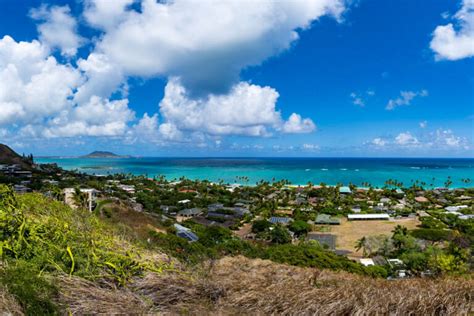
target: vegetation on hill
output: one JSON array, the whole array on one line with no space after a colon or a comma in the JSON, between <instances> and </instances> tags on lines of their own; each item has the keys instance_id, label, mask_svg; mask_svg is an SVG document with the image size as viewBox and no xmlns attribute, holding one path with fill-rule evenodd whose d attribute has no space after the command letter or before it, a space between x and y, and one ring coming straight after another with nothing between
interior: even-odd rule
<instances>
[{"instance_id":1,"label":"vegetation on hill","mask_svg":"<svg viewBox=\"0 0 474 316\"><path fill-rule=\"evenodd\" d=\"M2 258L2 266L0 272L0 284L5 288L18 300L24 311L30 314L34 311L47 314L55 312L57 306L52 302L58 290L46 275L63 275L76 276L91 280L100 280L122 286L126 284L132 277L141 275L145 271L161 272L167 266L163 263L144 260L141 246L128 239L126 235L120 235L115 229L91 213L81 209L74 210L60 202L48 199L39 194L28 194L16 196L9 187L0 184L0 254Z\"/></svg>"},{"instance_id":2,"label":"vegetation on hill","mask_svg":"<svg viewBox=\"0 0 474 316\"><path fill-rule=\"evenodd\" d=\"M229 229L213 226L207 228L191 222L185 223L199 235L199 241L191 243L174 235L172 225L165 229L160 221L144 213L135 213L120 203L104 203L93 213L81 209L73 210L60 202L36 193L15 196L8 186L0 186L0 246L2 259L0 267L0 309L15 314L91 314L95 313L142 314L194 312L234 314L281 313L288 311L296 313L387 313L395 309L408 313L442 313L453 314L465 312L471 303L473 283L468 274L462 279L411 280L391 282L376 277L387 276L385 268L367 268L335 254L312 242L288 243L254 243L236 238ZM297 223L290 228L298 232L306 230L303 224ZM374 295L384 304L373 303ZM268 225L255 226L264 232Z\"/></svg>"},{"instance_id":3,"label":"vegetation on hill","mask_svg":"<svg viewBox=\"0 0 474 316\"><path fill-rule=\"evenodd\" d=\"M33 162L33 158L31 155L26 157L25 156L21 156L14 151L9 147L7 145L1 144L0 145L0 164L10 165L17 164L15 165L20 165L22 169L29 170L32 168Z\"/></svg>"}]
</instances>

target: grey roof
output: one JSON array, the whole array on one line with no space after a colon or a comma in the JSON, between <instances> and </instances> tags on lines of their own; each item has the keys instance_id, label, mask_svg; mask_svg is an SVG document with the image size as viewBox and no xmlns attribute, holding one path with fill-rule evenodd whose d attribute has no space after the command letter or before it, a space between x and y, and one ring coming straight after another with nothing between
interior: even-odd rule
<instances>
[{"instance_id":1,"label":"grey roof","mask_svg":"<svg viewBox=\"0 0 474 316\"><path fill-rule=\"evenodd\" d=\"M202 210L198 208L191 208L189 209L185 209L178 212L179 215L184 216L196 216L202 213Z\"/></svg>"},{"instance_id":2,"label":"grey roof","mask_svg":"<svg viewBox=\"0 0 474 316\"><path fill-rule=\"evenodd\" d=\"M190 231L179 231L175 234L178 236L182 238L184 238L191 242L197 241L199 239L197 235Z\"/></svg>"},{"instance_id":3,"label":"grey roof","mask_svg":"<svg viewBox=\"0 0 474 316\"><path fill-rule=\"evenodd\" d=\"M336 245L336 236L331 234L317 234L311 233L309 234L308 235L307 240L313 240L317 241L322 245L326 245L331 249L335 249Z\"/></svg>"},{"instance_id":4,"label":"grey roof","mask_svg":"<svg viewBox=\"0 0 474 316\"><path fill-rule=\"evenodd\" d=\"M268 220L272 223L275 224L287 224L291 222L292 220L292 218L286 217L272 217Z\"/></svg>"},{"instance_id":5,"label":"grey roof","mask_svg":"<svg viewBox=\"0 0 474 316\"><path fill-rule=\"evenodd\" d=\"M339 225L340 223L340 219L329 216L331 215L325 214L319 214L316 218L315 224L332 224Z\"/></svg>"}]
</instances>

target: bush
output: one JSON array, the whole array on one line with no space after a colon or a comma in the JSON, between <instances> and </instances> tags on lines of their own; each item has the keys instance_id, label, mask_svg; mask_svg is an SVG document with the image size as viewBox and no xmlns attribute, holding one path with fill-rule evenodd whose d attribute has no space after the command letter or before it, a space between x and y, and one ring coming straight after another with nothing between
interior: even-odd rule
<instances>
[{"instance_id":1,"label":"bush","mask_svg":"<svg viewBox=\"0 0 474 316\"><path fill-rule=\"evenodd\" d=\"M279 244L285 244L291 242L292 238L287 229L281 225L275 225L271 231L270 236L272 243Z\"/></svg>"},{"instance_id":2,"label":"bush","mask_svg":"<svg viewBox=\"0 0 474 316\"><path fill-rule=\"evenodd\" d=\"M272 224L266 220L257 220L252 223L252 232L255 233L260 233L265 231L272 226Z\"/></svg>"},{"instance_id":3,"label":"bush","mask_svg":"<svg viewBox=\"0 0 474 316\"><path fill-rule=\"evenodd\" d=\"M0 251L6 261L21 259L35 265L37 269L45 272L58 271L88 278L94 278L98 276L107 276L122 284L131 277L140 274L144 267L138 264L131 252L117 250L117 240L113 238L113 233L100 223L95 215L82 209L73 210L61 202L49 200L38 194L28 194L16 197L0 186L1 201L0 206Z\"/></svg>"},{"instance_id":4,"label":"bush","mask_svg":"<svg viewBox=\"0 0 474 316\"><path fill-rule=\"evenodd\" d=\"M310 230L311 232L311 226L306 222L302 220L296 220L289 224L289 229L293 232L298 236L306 235Z\"/></svg>"},{"instance_id":5,"label":"bush","mask_svg":"<svg viewBox=\"0 0 474 316\"><path fill-rule=\"evenodd\" d=\"M432 241L438 241L447 240L449 239L451 234L449 230L435 229L422 228L420 229L416 229L410 232L412 236L416 238L421 239Z\"/></svg>"},{"instance_id":6,"label":"bush","mask_svg":"<svg viewBox=\"0 0 474 316\"><path fill-rule=\"evenodd\" d=\"M430 216L428 217L424 217L420 218L421 222L421 226L422 228L435 229L442 229L447 228L447 225L438 219Z\"/></svg>"},{"instance_id":7,"label":"bush","mask_svg":"<svg viewBox=\"0 0 474 316\"><path fill-rule=\"evenodd\" d=\"M0 270L0 283L7 288L10 293L16 298L27 315L57 315L59 311L51 299L58 294L58 289L50 282L44 278L39 276L40 272L35 266L24 261L16 261L16 262Z\"/></svg>"}]
</instances>

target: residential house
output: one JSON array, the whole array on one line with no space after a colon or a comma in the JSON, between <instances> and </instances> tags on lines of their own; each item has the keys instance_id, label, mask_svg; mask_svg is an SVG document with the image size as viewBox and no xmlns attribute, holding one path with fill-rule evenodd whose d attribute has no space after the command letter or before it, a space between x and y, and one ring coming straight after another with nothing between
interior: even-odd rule
<instances>
[{"instance_id":1,"label":"residential house","mask_svg":"<svg viewBox=\"0 0 474 316\"><path fill-rule=\"evenodd\" d=\"M87 210L92 211L95 206L96 201L98 192L96 189L83 188L78 190L82 193L85 194L87 203ZM63 190L64 196L64 202L73 208L78 208L78 206L77 206L74 198L76 193L76 189L74 188L67 188Z\"/></svg>"},{"instance_id":2,"label":"residential house","mask_svg":"<svg viewBox=\"0 0 474 316\"><path fill-rule=\"evenodd\" d=\"M272 224L276 224L287 225L293 221L293 219L288 217L271 217L269 220Z\"/></svg>"},{"instance_id":3,"label":"residential house","mask_svg":"<svg viewBox=\"0 0 474 316\"><path fill-rule=\"evenodd\" d=\"M351 214L347 215L348 220L389 220L390 218L388 214L384 213L381 213L377 214Z\"/></svg>"},{"instance_id":4,"label":"residential house","mask_svg":"<svg viewBox=\"0 0 474 316\"><path fill-rule=\"evenodd\" d=\"M185 209L178 212L178 215L184 217L194 217L202 214L202 210L199 208L188 208L190 209Z\"/></svg>"},{"instance_id":5,"label":"residential house","mask_svg":"<svg viewBox=\"0 0 474 316\"><path fill-rule=\"evenodd\" d=\"M333 217L327 214L320 214L316 217L315 224L322 225L340 225L340 219Z\"/></svg>"},{"instance_id":6,"label":"residential house","mask_svg":"<svg viewBox=\"0 0 474 316\"><path fill-rule=\"evenodd\" d=\"M179 237L186 239L190 242L194 242L198 240L199 240L198 236L188 228L183 226L179 224L174 224L174 228L176 229L176 235Z\"/></svg>"}]
</instances>

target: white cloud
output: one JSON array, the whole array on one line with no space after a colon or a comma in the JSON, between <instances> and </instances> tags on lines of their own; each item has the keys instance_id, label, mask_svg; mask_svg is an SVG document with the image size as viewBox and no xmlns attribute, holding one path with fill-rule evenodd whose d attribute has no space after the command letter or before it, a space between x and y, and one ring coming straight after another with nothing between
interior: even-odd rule
<instances>
[{"instance_id":1,"label":"white cloud","mask_svg":"<svg viewBox=\"0 0 474 316\"><path fill-rule=\"evenodd\" d=\"M350 95L353 104L358 106L363 107L365 106L365 101L359 96L354 92L353 91Z\"/></svg>"},{"instance_id":2,"label":"white cloud","mask_svg":"<svg viewBox=\"0 0 474 316\"><path fill-rule=\"evenodd\" d=\"M389 150L397 150L401 149L416 150L422 152L427 150L443 152L455 150L468 150L472 147L467 138L458 136L455 135L451 129L438 129L430 133L417 136L408 131L399 133L396 137L387 137L383 138L381 137L375 138L371 141L368 144L378 148L383 148Z\"/></svg>"},{"instance_id":3,"label":"white cloud","mask_svg":"<svg viewBox=\"0 0 474 316\"><path fill-rule=\"evenodd\" d=\"M386 145L387 143L387 141L386 141L381 138L375 138L371 141L371 145L372 143L373 145L382 147Z\"/></svg>"},{"instance_id":4,"label":"white cloud","mask_svg":"<svg viewBox=\"0 0 474 316\"><path fill-rule=\"evenodd\" d=\"M235 135L268 136L274 133L305 133L314 131L317 127L312 120L293 113L286 122L276 108L278 93L275 89L239 81L240 71L249 66L258 65L265 60L286 50L297 40L301 31L310 27L315 20L327 14L338 20L345 9L344 0L244 1L190 0L161 1L149 0L137 1L131 0L84 0L83 20L101 32L94 40L93 52L86 58L75 60L75 66L68 63L60 64L50 53L58 48L63 56L73 58L85 40L77 34L77 23L68 6L45 6L30 11L30 16L37 21L40 41L18 42L7 36L0 40L0 126L33 137L56 138L61 137L96 136L122 137L127 141L150 138L156 142L175 141L202 143L206 139L216 140L215 135ZM168 78L165 95L160 104L160 120L157 114L144 116L137 122L127 100L127 78L132 77L150 78L156 76Z\"/></svg>"},{"instance_id":5,"label":"white cloud","mask_svg":"<svg viewBox=\"0 0 474 316\"><path fill-rule=\"evenodd\" d=\"M293 133L291 134L300 133L308 133L312 132L316 130L316 126L312 120L308 118L302 119L302 118L299 114L293 113L292 113L287 121L283 124L283 128L282 129L284 133Z\"/></svg>"},{"instance_id":6,"label":"white cloud","mask_svg":"<svg viewBox=\"0 0 474 316\"><path fill-rule=\"evenodd\" d=\"M168 82L165 91L165 95L160 104L160 111L163 117L165 126L159 128L171 133L175 128L181 131L198 131L212 135L229 135L266 136L270 135L272 129L282 129L285 133L306 132L315 124L307 119L302 120L300 116L293 113L288 122L282 122L280 112L275 107L279 95L273 88L254 85L245 82L241 82L233 87L227 95L211 95L201 99L190 98L187 91L175 77Z\"/></svg>"},{"instance_id":7,"label":"white cloud","mask_svg":"<svg viewBox=\"0 0 474 316\"><path fill-rule=\"evenodd\" d=\"M38 41L28 42L16 42L10 36L5 36L0 42L0 125L11 124L23 122L33 123L41 121L46 117L53 116L72 107L70 99L73 95L75 88L81 83L81 77L79 72L69 65L59 65L54 57L48 55L48 49Z\"/></svg>"},{"instance_id":8,"label":"white cloud","mask_svg":"<svg viewBox=\"0 0 474 316\"><path fill-rule=\"evenodd\" d=\"M434 145L438 147L447 147L458 148L462 147L466 149L470 148L469 147L469 144L466 138L461 137L454 135L454 133L449 129L445 130L439 129L434 133Z\"/></svg>"},{"instance_id":9,"label":"white cloud","mask_svg":"<svg viewBox=\"0 0 474 316\"><path fill-rule=\"evenodd\" d=\"M52 48L58 48L64 56L75 56L78 49L85 41L77 32L77 23L74 17L70 15L70 10L69 6L55 6L49 7L42 5L41 7L31 10L30 15L33 19L40 21L40 24L37 26L41 42Z\"/></svg>"},{"instance_id":10,"label":"white cloud","mask_svg":"<svg viewBox=\"0 0 474 316\"><path fill-rule=\"evenodd\" d=\"M430 48L436 53L436 59L457 60L474 56L474 0L463 0L461 9L454 15L456 25L450 24L437 26L433 34L433 38L430 44Z\"/></svg>"},{"instance_id":11,"label":"white cloud","mask_svg":"<svg viewBox=\"0 0 474 316\"><path fill-rule=\"evenodd\" d=\"M358 106L360 107L364 107L366 104L366 100L374 96L375 95L375 91L371 90L367 90L365 94L367 95L365 97L364 94L360 94L355 92L352 92L350 95L353 104Z\"/></svg>"},{"instance_id":12,"label":"white cloud","mask_svg":"<svg viewBox=\"0 0 474 316\"><path fill-rule=\"evenodd\" d=\"M395 137L395 143L399 145L405 146L409 146L418 145L419 143L418 139L411 134L411 133L407 131L408 132L403 132L399 134Z\"/></svg>"},{"instance_id":13,"label":"white cloud","mask_svg":"<svg viewBox=\"0 0 474 316\"><path fill-rule=\"evenodd\" d=\"M424 97L428 96L428 91L426 90L416 91L418 92L410 91L402 91L400 92L400 96L395 99L390 99L387 104L386 106L386 110L392 110L400 106L408 106L410 105L412 100L416 97Z\"/></svg>"},{"instance_id":14,"label":"white cloud","mask_svg":"<svg viewBox=\"0 0 474 316\"><path fill-rule=\"evenodd\" d=\"M126 18L127 14L126 8L136 0L85 0L84 6L85 4L84 14L86 21L92 26L101 29L105 30L109 30L116 26Z\"/></svg>"},{"instance_id":15,"label":"white cloud","mask_svg":"<svg viewBox=\"0 0 474 316\"><path fill-rule=\"evenodd\" d=\"M302 150L307 151L317 151L321 148L320 147L319 145L311 144L303 144L301 147Z\"/></svg>"},{"instance_id":16,"label":"white cloud","mask_svg":"<svg viewBox=\"0 0 474 316\"><path fill-rule=\"evenodd\" d=\"M94 96L86 103L77 106L71 111L62 113L58 116L48 122L41 132L41 136L49 138L54 137L96 136L120 136L125 134L128 128L128 123L134 119L135 115L133 111L128 108L128 100L118 100L112 101Z\"/></svg>"},{"instance_id":17,"label":"white cloud","mask_svg":"<svg viewBox=\"0 0 474 316\"><path fill-rule=\"evenodd\" d=\"M85 17L94 24L92 16L99 15L101 19L112 11L111 16L118 17L113 27L107 26L107 31L97 46L96 52L104 53L116 64L123 68L126 74L146 77L153 76L180 77L183 84L192 95L225 92L238 82L241 69L253 65L257 65L266 59L288 49L299 36L296 30L307 28L315 20L324 15L340 16L344 9L343 0L305 0L283 1L260 0L258 1L178 0L167 2L158 2L154 0L145 0L141 2L141 12L122 9L130 2L122 0L113 5L97 0L87 2Z\"/></svg>"},{"instance_id":18,"label":"white cloud","mask_svg":"<svg viewBox=\"0 0 474 316\"><path fill-rule=\"evenodd\" d=\"M80 103L86 102L93 96L97 96L108 99L113 92L117 91L118 87L124 84L125 79L119 67L115 65L111 64L107 56L102 54L91 53L86 60L80 59L77 61L78 69L82 71L86 81L78 89L74 97L75 102Z\"/></svg>"},{"instance_id":19,"label":"white cloud","mask_svg":"<svg viewBox=\"0 0 474 316\"><path fill-rule=\"evenodd\" d=\"M419 124L419 127L424 129L425 128L427 127L428 123L426 120L425 121L421 121Z\"/></svg>"}]
</instances>

